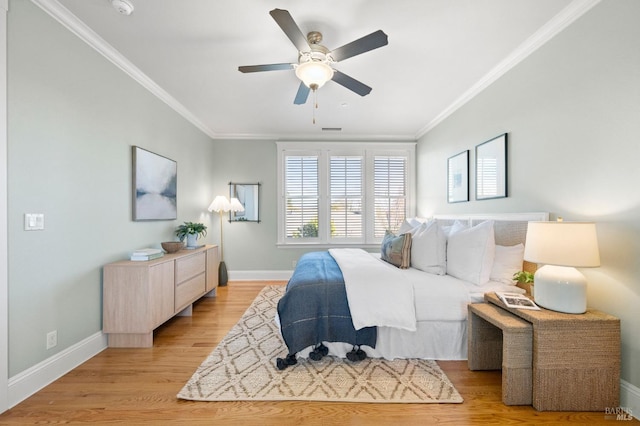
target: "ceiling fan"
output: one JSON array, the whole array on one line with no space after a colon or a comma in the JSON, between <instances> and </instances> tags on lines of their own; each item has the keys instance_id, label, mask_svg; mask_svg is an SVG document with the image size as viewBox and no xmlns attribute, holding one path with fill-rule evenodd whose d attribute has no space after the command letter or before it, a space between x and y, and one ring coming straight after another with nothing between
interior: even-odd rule
<instances>
[{"instance_id":1,"label":"ceiling fan","mask_svg":"<svg viewBox=\"0 0 640 426\"><path fill-rule=\"evenodd\" d=\"M296 76L302 81L293 103L298 105L306 103L310 91L315 91L331 80L364 97L371 92L372 88L357 80L333 68L333 64L388 44L388 37L383 31L379 30L331 51L321 44L322 34L316 31L309 32L306 38L287 10L275 9L269 13L299 51L298 64L288 63L242 66L238 68L240 72L246 73L281 70L295 70Z\"/></svg>"}]
</instances>

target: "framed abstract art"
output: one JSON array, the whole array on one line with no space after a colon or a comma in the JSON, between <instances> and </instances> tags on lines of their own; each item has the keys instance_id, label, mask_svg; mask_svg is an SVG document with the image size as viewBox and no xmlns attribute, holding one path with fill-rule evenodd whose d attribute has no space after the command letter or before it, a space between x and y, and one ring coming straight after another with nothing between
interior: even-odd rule
<instances>
[{"instance_id":1,"label":"framed abstract art","mask_svg":"<svg viewBox=\"0 0 640 426\"><path fill-rule=\"evenodd\" d=\"M133 221L156 220L172 220L177 218L177 162L139 147L133 145L132 149L133 167Z\"/></svg>"}]
</instances>

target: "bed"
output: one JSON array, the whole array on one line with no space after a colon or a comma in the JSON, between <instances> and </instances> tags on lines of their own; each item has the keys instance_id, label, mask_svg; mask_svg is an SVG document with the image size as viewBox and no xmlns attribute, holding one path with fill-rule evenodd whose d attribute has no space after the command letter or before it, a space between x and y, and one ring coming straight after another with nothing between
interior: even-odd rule
<instances>
[{"instance_id":1,"label":"bed","mask_svg":"<svg viewBox=\"0 0 640 426\"><path fill-rule=\"evenodd\" d=\"M535 271L535 266L522 261L528 221L548 221L548 213L516 213L466 216L438 215L428 219L408 219L396 235L386 235L379 253L371 253L358 249L333 249L323 252L312 252L301 257L278 305L276 320L289 351L286 359L278 359L277 366L281 369L296 363L296 357L319 359L327 354L356 360L371 357L390 359L409 358L444 360L463 360L467 358L467 304L483 302L485 292L501 291L524 292L511 281L514 272L521 270Z\"/></svg>"}]
</instances>

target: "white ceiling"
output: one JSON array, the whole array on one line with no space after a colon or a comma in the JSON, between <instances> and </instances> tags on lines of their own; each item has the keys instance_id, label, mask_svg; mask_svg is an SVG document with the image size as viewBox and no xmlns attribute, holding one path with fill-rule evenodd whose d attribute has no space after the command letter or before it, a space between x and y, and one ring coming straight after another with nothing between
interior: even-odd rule
<instances>
[{"instance_id":1,"label":"white ceiling","mask_svg":"<svg viewBox=\"0 0 640 426\"><path fill-rule=\"evenodd\" d=\"M145 85L213 138L334 139L386 139L415 140L593 5L597 0L325 0L312 2L299 0L130 0L136 10L129 16L122 15L112 8L109 0L33 0ZM324 34L323 44L331 50L381 28L389 37L389 45L337 63L335 68L374 88L368 96L361 97L331 81L319 90L315 126L312 122L312 96L305 105L293 105L299 82L292 70L242 74L237 66L297 61L297 50L268 13L275 8L288 10L304 34L314 29ZM340 127L342 132L323 132L322 127Z\"/></svg>"}]
</instances>

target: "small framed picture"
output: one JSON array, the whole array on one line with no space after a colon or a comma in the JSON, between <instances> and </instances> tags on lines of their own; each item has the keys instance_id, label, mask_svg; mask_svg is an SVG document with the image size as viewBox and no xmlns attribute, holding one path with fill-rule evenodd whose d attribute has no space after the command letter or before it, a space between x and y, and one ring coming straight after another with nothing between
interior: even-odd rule
<instances>
[{"instance_id":1,"label":"small framed picture","mask_svg":"<svg viewBox=\"0 0 640 426\"><path fill-rule=\"evenodd\" d=\"M465 202L469 201L469 149L462 152L449 158L447 166L447 202L452 203Z\"/></svg>"},{"instance_id":2,"label":"small framed picture","mask_svg":"<svg viewBox=\"0 0 640 426\"><path fill-rule=\"evenodd\" d=\"M476 196L476 200L481 200L507 197L507 134L505 133L475 147L475 166L476 180L475 184Z\"/></svg>"}]
</instances>

